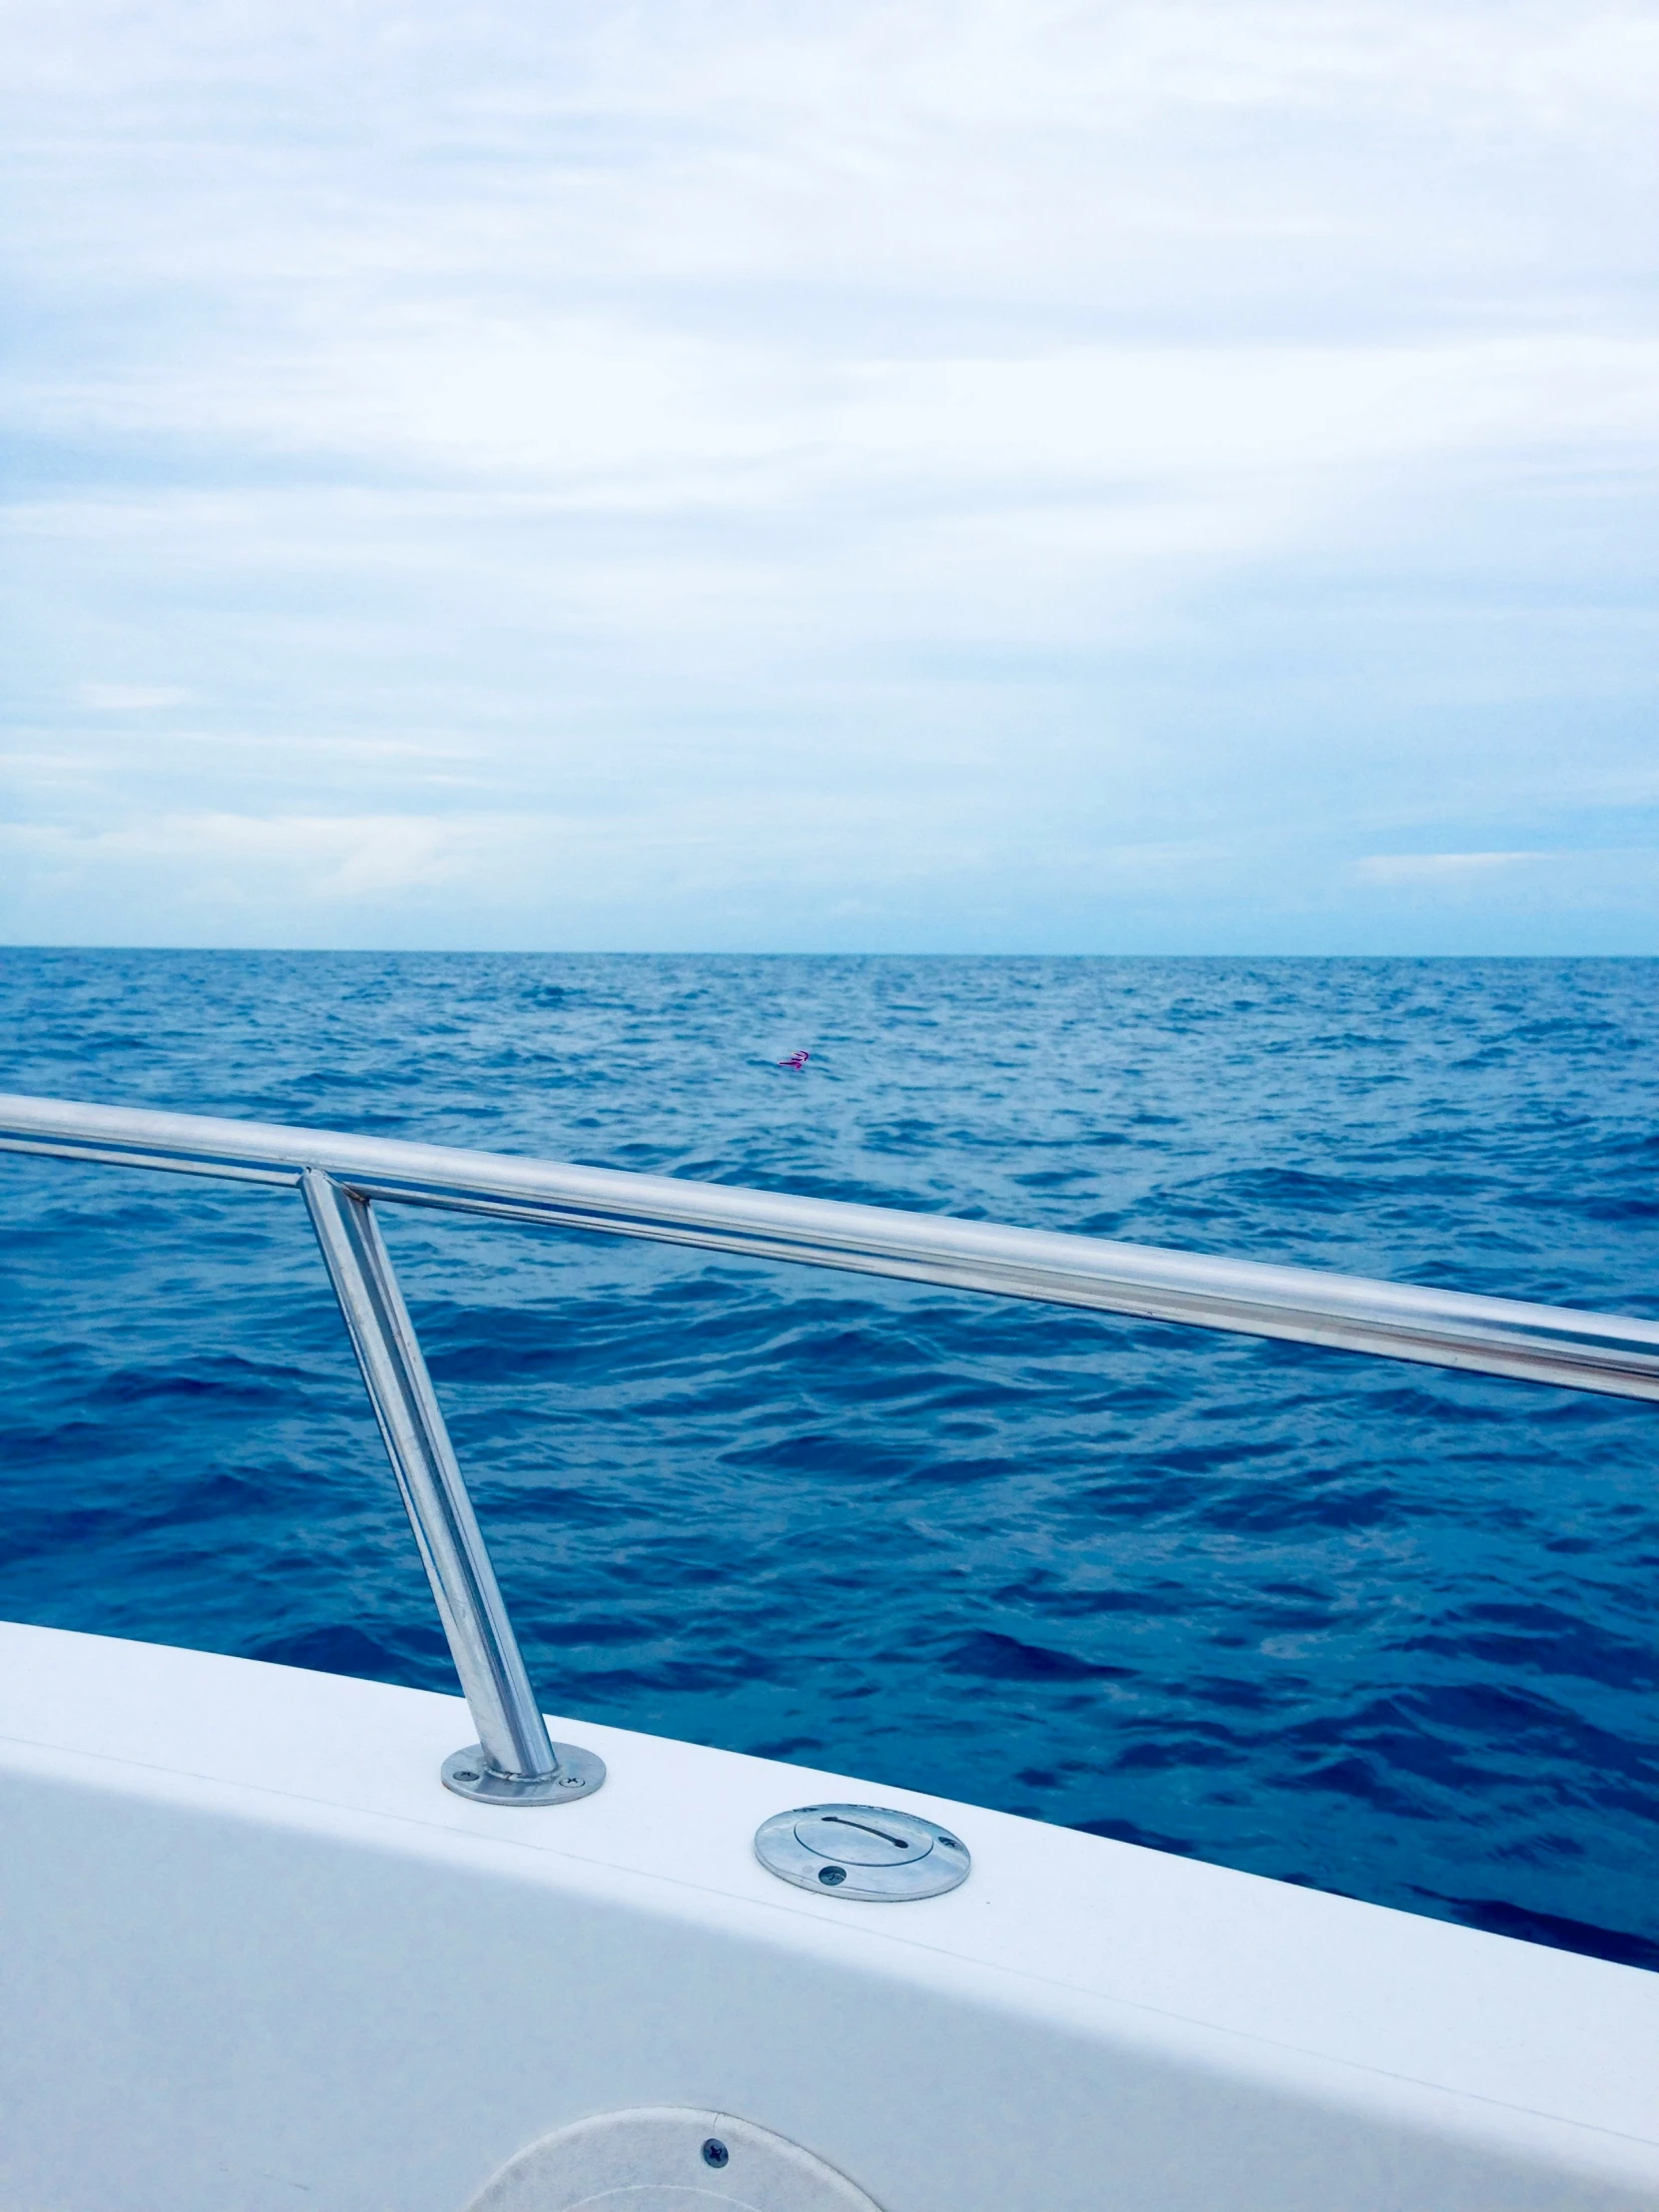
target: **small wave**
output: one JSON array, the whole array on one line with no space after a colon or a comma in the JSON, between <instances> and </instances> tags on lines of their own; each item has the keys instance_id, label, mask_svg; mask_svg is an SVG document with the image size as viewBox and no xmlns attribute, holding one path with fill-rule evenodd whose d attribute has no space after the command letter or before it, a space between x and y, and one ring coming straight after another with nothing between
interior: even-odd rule
<instances>
[{"instance_id":1,"label":"small wave","mask_svg":"<svg viewBox=\"0 0 1659 2212\"><path fill-rule=\"evenodd\" d=\"M562 1709L773 1757L799 1758L1646 1966L1659 1964L1651 1589L1659 1532L1647 1408L1355 1357L602 1238L519 1232L387 1211L387 1233L539 1688ZM0 963L6 1087L354 1129L1632 1312L1659 1312L1653 1257L1659 1110L1659 964L1651 962L773 959L12 951ZM18 1159L1 1162L0 1369L7 1520L0 1611L434 1688L453 1684L422 1573L303 1215L292 1195ZM811 1080L779 1077L774 1060L808 1046Z\"/></svg>"}]
</instances>

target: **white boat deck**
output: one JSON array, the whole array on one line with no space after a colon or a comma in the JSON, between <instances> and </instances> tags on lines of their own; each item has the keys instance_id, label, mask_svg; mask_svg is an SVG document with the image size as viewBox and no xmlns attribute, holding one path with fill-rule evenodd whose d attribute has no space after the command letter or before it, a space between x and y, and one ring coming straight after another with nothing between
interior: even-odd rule
<instances>
[{"instance_id":1,"label":"white boat deck","mask_svg":"<svg viewBox=\"0 0 1659 2212\"><path fill-rule=\"evenodd\" d=\"M891 2212L1383 2212L1659 2206L1659 1976L912 1794L560 1718L553 1732L602 1753L610 1779L597 1796L551 1810L491 1809L444 1792L436 1770L472 1733L462 1700L111 1639L0 1624L5 2029L0 2049L0 2203L10 2212L459 2212L507 2159L547 2132L613 2108L682 2105L732 2113L803 2144ZM755 1862L751 1837L766 1815L824 1799L875 1800L929 1814L961 1832L974 1853L971 1879L951 1895L900 1905L860 1904L789 1888Z\"/></svg>"}]
</instances>

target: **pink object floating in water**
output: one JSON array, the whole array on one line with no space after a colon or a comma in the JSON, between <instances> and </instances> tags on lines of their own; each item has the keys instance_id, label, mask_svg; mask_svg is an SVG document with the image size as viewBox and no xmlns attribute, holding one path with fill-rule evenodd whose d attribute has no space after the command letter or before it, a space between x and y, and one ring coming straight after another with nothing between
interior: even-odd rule
<instances>
[{"instance_id":1,"label":"pink object floating in water","mask_svg":"<svg viewBox=\"0 0 1659 2212\"><path fill-rule=\"evenodd\" d=\"M776 1063L783 1068L788 1068L796 1072L804 1072L811 1053L803 1048Z\"/></svg>"}]
</instances>

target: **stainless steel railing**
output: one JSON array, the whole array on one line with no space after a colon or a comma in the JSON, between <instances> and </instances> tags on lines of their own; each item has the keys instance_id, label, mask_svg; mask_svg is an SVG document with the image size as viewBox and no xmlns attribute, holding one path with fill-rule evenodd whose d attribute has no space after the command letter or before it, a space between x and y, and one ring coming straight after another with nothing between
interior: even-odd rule
<instances>
[{"instance_id":1,"label":"stainless steel railing","mask_svg":"<svg viewBox=\"0 0 1659 2212\"><path fill-rule=\"evenodd\" d=\"M649 1239L1348 1350L1635 1398L1659 1399L1659 1323L892 1210L395 1141L220 1119L0 1094L0 1150L163 1169L302 1190L418 1543L480 1743L444 1762L444 1781L461 1794L511 1804L560 1803L600 1787L605 1770L594 1754L549 1741L438 1404L371 1208L377 1200Z\"/></svg>"}]
</instances>

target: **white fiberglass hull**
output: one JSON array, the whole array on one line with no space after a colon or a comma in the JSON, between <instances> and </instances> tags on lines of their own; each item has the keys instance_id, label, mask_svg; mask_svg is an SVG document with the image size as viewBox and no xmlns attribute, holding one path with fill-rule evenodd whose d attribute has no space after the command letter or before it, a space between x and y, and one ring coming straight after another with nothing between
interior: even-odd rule
<instances>
[{"instance_id":1,"label":"white fiberglass hull","mask_svg":"<svg viewBox=\"0 0 1659 2212\"><path fill-rule=\"evenodd\" d=\"M680 2106L733 2114L805 2147L890 2212L1359 2212L1659 2206L1659 1977L884 1787L879 1799L951 1822L972 1847L973 1875L952 1894L894 1907L819 1897L779 1883L752 1856L759 1822L794 1804L872 1796L870 1785L580 1723L611 1776L597 1796L550 1811L492 1809L445 1793L437 1766L471 1734L460 1700L111 1639L0 1625L0 2206L20 2212L460 2212L503 2163L548 2132L618 2108Z\"/></svg>"}]
</instances>

